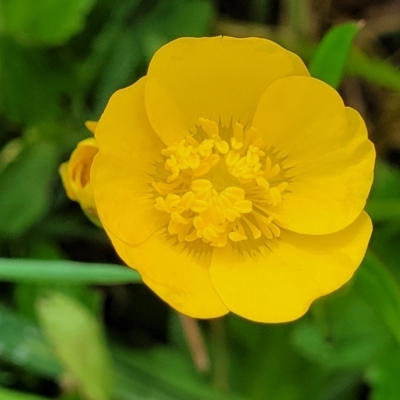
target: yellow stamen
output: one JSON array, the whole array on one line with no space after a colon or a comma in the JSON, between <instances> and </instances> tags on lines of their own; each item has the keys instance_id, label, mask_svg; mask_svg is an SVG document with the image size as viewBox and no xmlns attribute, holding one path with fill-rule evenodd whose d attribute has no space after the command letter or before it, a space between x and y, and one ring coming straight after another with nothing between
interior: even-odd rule
<instances>
[{"instance_id":1,"label":"yellow stamen","mask_svg":"<svg viewBox=\"0 0 400 400\"><path fill-rule=\"evenodd\" d=\"M165 161L156 168L164 168L166 174L160 174L157 181L152 183L155 192L154 205L156 211L169 214L170 218L167 228L168 233L176 236L179 242L192 242L200 240L214 247L222 247L228 244L249 240L260 242L278 237L287 220L284 216L275 211L275 207L282 202L289 185L279 164L272 161L271 156L266 155L265 144L255 128L251 127L245 131L242 124L236 123L228 137L225 128L221 132L217 122L200 117L198 125L199 129L196 138L188 134L183 140L160 151Z\"/></svg>"}]
</instances>

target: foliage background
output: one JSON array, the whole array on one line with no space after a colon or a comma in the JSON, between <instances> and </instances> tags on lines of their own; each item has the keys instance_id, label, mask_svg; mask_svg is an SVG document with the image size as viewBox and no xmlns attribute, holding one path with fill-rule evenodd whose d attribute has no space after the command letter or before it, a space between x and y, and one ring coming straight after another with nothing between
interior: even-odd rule
<instances>
[{"instance_id":1,"label":"foliage background","mask_svg":"<svg viewBox=\"0 0 400 400\"><path fill-rule=\"evenodd\" d=\"M115 400L225 400L265 399L274 400L395 400L400 398L400 248L397 243L400 237L400 73L400 3L394 0L333 0L324 2L301 0L38 0L0 0L0 400ZM77 142L90 134L84 128L84 121L98 118L112 92L144 76L150 58L157 48L176 37L220 34L269 37L301 55L307 63L312 59L318 44L330 27L349 20L365 22L365 26L358 32L346 63L340 90L347 104L359 110L366 120L379 154L374 187L367 208L374 221L375 228L368 255L353 280L337 292L316 302L308 314L297 322L279 325L260 325L231 316L215 320L198 322L178 316L141 284L135 272L112 264L120 264L104 233L86 221L77 204L67 200L58 175L58 165L67 158ZM324 66L334 65L343 50L343 43L339 42L327 54Z\"/></svg>"}]
</instances>

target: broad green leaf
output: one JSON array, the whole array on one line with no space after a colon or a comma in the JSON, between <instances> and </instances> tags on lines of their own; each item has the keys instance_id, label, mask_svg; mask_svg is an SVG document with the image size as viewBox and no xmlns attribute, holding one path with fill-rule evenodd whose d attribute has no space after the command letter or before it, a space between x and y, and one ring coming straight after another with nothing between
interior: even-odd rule
<instances>
[{"instance_id":1,"label":"broad green leaf","mask_svg":"<svg viewBox=\"0 0 400 400\"><path fill-rule=\"evenodd\" d=\"M312 77L322 80L336 89L339 85L342 78L346 61L348 57L352 42L360 26L355 23L346 23L332 28L324 37L318 47L310 63L309 68Z\"/></svg>"},{"instance_id":2,"label":"broad green leaf","mask_svg":"<svg viewBox=\"0 0 400 400\"><path fill-rule=\"evenodd\" d=\"M2 15L2 29L17 39L20 43L31 45L58 45L63 43L83 28L86 16L94 4L94 0L37 0L33 1L29 0L0 0L0 12Z\"/></svg>"},{"instance_id":3,"label":"broad green leaf","mask_svg":"<svg viewBox=\"0 0 400 400\"><path fill-rule=\"evenodd\" d=\"M212 2L208 0L165 0L157 2L156 6L149 15L141 19L138 28L138 34L142 42L143 50L148 62L156 50L167 42L182 36L191 36L195 37L208 35L212 20L214 16Z\"/></svg>"},{"instance_id":4,"label":"broad green leaf","mask_svg":"<svg viewBox=\"0 0 400 400\"><path fill-rule=\"evenodd\" d=\"M373 186L367 203L366 210L375 222L390 222L394 220L397 221L400 219L400 171L397 169L383 162L378 162L375 169L375 177Z\"/></svg>"},{"instance_id":5,"label":"broad green leaf","mask_svg":"<svg viewBox=\"0 0 400 400\"><path fill-rule=\"evenodd\" d=\"M309 362L293 344L291 338L297 323L271 325L255 324L232 315L228 317L228 327L226 335L229 350L227 363L232 387L252 399L264 399L271 398L275 400L307 400L312 399L319 400L326 399L331 385L336 385L339 399L347 399L348 392L352 390L355 380L354 375L347 374L347 380L340 376L330 377L327 372L314 362Z\"/></svg>"},{"instance_id":6,"label":"broad green leaf","mask_svg":"<svg viewBox=\"0 0 400 400\"><path fill-rule=\"evenodd\" d=\"M361 266L353 279L354 288L364 300L375 312L378 317L386 326L400 345L400 288L399 284L389 270L386 265L371 252L368 252Z\"/></svg>"},{"instance_id":7,"label":"broad green leaf","mask_svg":"<svg viewBox=\"0 0 400 400\"><path fill-rule=\"evenodd\" d=\"M137 51L136 44L141 39L137 36L132 38L132 32L136 30L136 21L141 20L143 12L145 14L155 6L150 2L145 3L141 0L123 0L116 2L99 1L96 5L95 11L103 20L96 22L101 24L101 29L98 34L91 36L83 34L79 36L79 44L78 48L80 52L84 51L87 55L79 67L78 74L78 78L83 87L87 90L93 91L93 83L98 82L102 85L107 85L106 79L108 74L108 67L112 67L111 76L111 81L117 80L118 85L125 79L125 77L119 78L114 75L120 67L124 75L127 73L127 69L131 68L130 73L135 74L135 64L138 58L143 63L143 56L141 51ZM115 91L119 87L110 82L109 86ZM118 53L119 55L119 61L122 65L118 67L116 58ZM99 118L94 110L92 119ZM126 52L121 56L122 49ZM118 43L121 39L124 43L122 44ZM132 79L128 84L133 84ZM77 45L78 41L73 43ZM93 94L98 97L97 93ZM135 78L139 78L136 74Z\"/></svg>"},{"instance_id":8,"label":"broad green leaf","mask_svg":"<svg viewBox=\"0 0 400 400\"><path fill-rule=\"evenodd\" d=\"M370 363L376 359L387 346L392 338L389 332L380 322L374 312L366 302L350 285L330 296L319 300L311 307L311 312L299 321L292 337L295 344L302 354L312 361L317 362L323 368L331 371L338 370L348 370L361 371Z\"/></svg>"},{"instance_id":9,"label":"broad green leaf","mask_svg":"<svg viewBox=\"0 0 400 400\"><path fill-rule=\"evenodd\" d=\"M0 388L0 400L50 400L47 398L43 397L29 394L3 388Z\"/></svg>"},{"instance_id":10,"label":"broad green leaf","mask_svg":"<svg viewBox=\"0 0 400 400\"><path fill-rule=\"evenodd\" d=\"M393 199L387 198L383 198L377 199L371 198L368 202L366 206L366 211L375 222L389 222L394 220L399 222L400 216L400 198Z\"/></svg>"},{"instance_id":11,"label":"broad green leaf","mask_svg":"<svg viewBox=\"0 0 400 400\"><path fill-rule=\"evenodd\" d=\"M113 374L110 357L103 333L99 323L87 309L77 301L58 292L51 292L37 303L38 315L40 322L60 361L81 392L90 400L105 400L110 399Z\"/></svg>"},{"instance_id":12,"label":"broad green leaf","mask_svg":"<svg viewBox=\"0 0 400 400\"><path fill-rule=\"evenodd\" d=\"M371 191L370 195L370 199L400 199L400 170L380 160L378 160L375 167L374 176L374 182Z\"/></svg>"},{"instance_id":13,"label":"broad green leaf","mask_svg":"<svg viewBox=\"0 0 400 400\"><path fill-rule=\"evenodd\" d=\"M136 351L114 346L112 352L114 356L116 373L115 397L120 400L149 400L153 399L162 400L245 400L244 397L231 393L222 393L212 388L212 384L207 382L198 375L188 359L173 347L159 347L149 351Z\"/></svg>"},{"instance_id":14,"label":"broad green leaf","mask_svg":"<svg viewBox=\"0 0 400 400\"><path fill-rule=\"evenodd\" d=\"M60 375L63 370L52 353L46 341L38 327L5 307L0 306L0 355L2 360L6 361L38 375L54 378Z\"/></svg>"},{"instance_id":15,"label":"broad green leaf","mask_svg":"<svg viewBox=\"0 0 400 400\"><path fill-rule=\"evenodd\" d=\"M5 114L9 119L17 122L30 123L45 120L50 120L58 117L61 113L60 100L61 94L67 92L71 80L64 72L65 65L52 59L50 54L33 49L25 49L18 45L10 36L0 37L0 111Z\"/></svg>"},{"instance_id":16,"label":"broad green leaf","mask_svg":"<svg viewBox=\"0 0 400 400\"><path fill-rule=\"evenodd\" d=\"M114 39L109 50L107 59L98 75L100 79L96 89L95 98L96 105L95 114L99 116L107 103L109 98L116 90L129 85L135 81L137 69L142 61L142 55L139 43L140 39L136 27L122 28L114 27Z\"/></svg>"},{"instance_id":17,"label":"broad green leaf","mask_svg":"<svg viewBox=\"0 0 400 400\"><path fill-rule=\"evenodd\" d=\"M392 346L387 351L383 353L379 361L367 370L367 378L372 387L372 393L369 398L372 400L396 400L399 398L400 390L400 382L399 378L400 374L400 346L394 342Z\"/></svg>"},{"instance_id":18,"label":"broad green leaf","mask_svg":"<svg viewBox=\"0 0 400 400\"><path fill-rule=\"evenodd\" d=\"M29 228L41 218L50 205L50 181L56 169L57 161L57 155L55 147L47 143L42 142L26 146L14 161L9 164L4 170L0 171L0 237L17 236L21 234Z\"/></svg>"},{"instance_id":19,"label":"broad green leaf","mask_svg":"<svg viewBox=\"0 0 400 400\"><path fill-rule=\"evenodd\" d=\"M400 238L400 171L396 168L383 162L378 162L375 169L375 177L373 186L366 206L366 210L374 221L374 229L369 248L387 268L389 273L393 274L400 283L400 274L399 263L400 253L398 245Z\"/></svg>"},{"instance_id":20,"label":"broad green leaf","mask_svg":"<svg viewBox=\"0 0 400 400\"><path fill-rule=\"evenodd\" d=\"M59 282L71 284L112 284L135 283L141 282L140 275L135 271L127 267L105 264L94 264L57 260L52 260L48 261L44 260L10 259L0 258L0 281L16 282L45 283Z\"/></svg>"},{"instance_id":21,"label":"broad green leaf","mask_svg":"<svg viewBox=\"0 0 400 400\"><path fill-rule=\"evenodd\" d=\"M75 392L67 392L69 393L65 393L57 400L83 400L82 396L79 393Z\"/></svg>"},{"instance_id":22,"label":"broad green leaf","mask_svg":"<svg viewBox=\"0 0 400 400\"><path fill-rule=\"evenodd\" d=\"M56 290L77 300L87 307L94 316L100 315L103 303L100 293L91 287L73 284L66 284L61 281L57 281L59 282L34 284L30 283L20 283L15 287L14 294L14 301L19 313L20 314L34 321L37 321L37 314L35 305L38 299L42 297L51 290Z\"/></svg>"},{"instance_id":23,"label":"broad green leaf","mask_svg":"<svg viewBox=\"0 0 400 400\"><path fill-rule=\"evenodd\" d=\"M400 225L398 221L394 218L381 223L376 223L369 247L369 249L384 267L391 278L397 282L397 285L400 281L400 270L399 265L400 253L400 249L398 245L400 241Z\"/></svg>"}]
</instances>

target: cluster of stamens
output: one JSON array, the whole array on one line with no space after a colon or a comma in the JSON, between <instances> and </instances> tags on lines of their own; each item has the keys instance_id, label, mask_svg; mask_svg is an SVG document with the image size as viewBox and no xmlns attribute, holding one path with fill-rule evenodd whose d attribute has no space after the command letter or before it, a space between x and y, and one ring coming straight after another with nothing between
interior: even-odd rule
<instances>
[{"instance_id":1,"label":"cluster of stamens","mask_svg":"<svg viewBox=\"0 0 400 400\"><path fill-rule=\"evenodd\" d=\"M212 246L223 247L230 241L240 242L251 238L257 240L262 238L271 239L280 235L280 226L285 224L285 217L273 211L282 200L282 196L289 185L283 178L283 174L278 163L274 164L264 150L265 146L256 129L251 127L245 131L241 124L236 123L228 141L222 139L218 124L213 121L201 118L199 122L199 136L203 138L201 142L188 135L184 140L163 150L161 154L166 158L163 167L165 179L153 183L153 187L160 196L156 196L155 207L158 211L170 214L168 233L176 236L180 242L192 242L200 239Z\"/></svg>"}]
</instances>

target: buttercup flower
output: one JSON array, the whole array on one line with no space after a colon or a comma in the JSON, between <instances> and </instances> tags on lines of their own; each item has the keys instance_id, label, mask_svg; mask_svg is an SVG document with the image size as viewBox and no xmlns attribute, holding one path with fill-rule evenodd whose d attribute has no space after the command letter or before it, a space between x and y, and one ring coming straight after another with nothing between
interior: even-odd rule
<instances>
[{"instance_id":1,"label":"buttercup flower","mask_svg":"<svg viewBox=\"0 0 400 400\"><path fill-rule=\"evenodd\" d=\"M59 170L66 193L71 200L79 202L82 209L88 217L93 222L98 225L100 224L96 209L92 187L90 180L90 171L94 157L98 151L97 143L94 137L90 137L79 142L76 148L71 155L70 160L60 165ZM96 126L95 122L90 121L86 123L87 127L93 134Z\"/></svg>"},{"instance_id":2,"label":"buttercup flower","mask_svg":"<svg viewBox=\"0 0 400 400\"><path fill-rule=\"evenodd\" d=\"M238 39L228 37L198 38L181 38L163 47L153 56L147 75L131 86L114 93L98 123L95 134L99 149L92 166L91 177L97 209L102 223L118 253L127 264L140 272L145 283L176 310L196 318L218 317L230 311L252 320L263 322L281 322L293 320L303 315L315 299L337 289L350 279L364 256L372 229L370 219L363 210L372 183L375 154L362 119L354 109L345 107L337 92L326 84L311 77L303 63L297 56L268 40L256 38Z\"/></svg>"}]
</instances>

